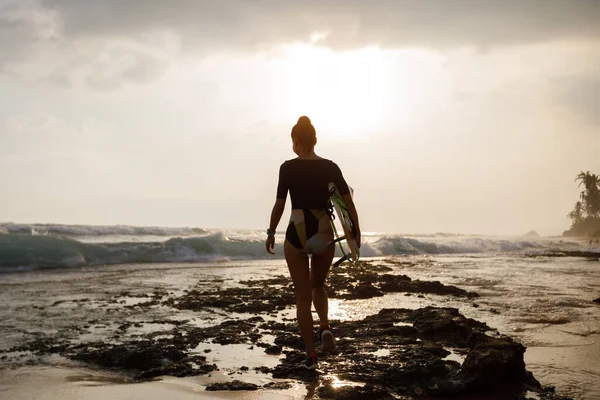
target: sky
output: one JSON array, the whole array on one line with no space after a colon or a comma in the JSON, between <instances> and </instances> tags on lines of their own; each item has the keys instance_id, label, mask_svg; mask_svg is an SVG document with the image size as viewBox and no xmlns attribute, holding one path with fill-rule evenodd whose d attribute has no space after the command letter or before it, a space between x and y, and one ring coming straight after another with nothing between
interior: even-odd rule
<instances>
[{"instance_id":1,"label":"sky","mask_svg":"<svg viewBox=\"0 0 600 400\"><path fill-rule=\"evenodd\" d=\"M480 0L372 1L186 0L88 0L22 1L0 0L0 221L20 223L114 224L266 229L275 197L279 164L294 157L289 133L300 115L309 115L318 133L317 154L336 161L353 189L363 231L398 233L455 233L520 235L534 229L542 235L559 235L571 225L566 217L580 194L574 179L580 171L600 172L600 2L592 0ZM286 213L278 229L285 227Z\"/></svg>"}]
</instances>

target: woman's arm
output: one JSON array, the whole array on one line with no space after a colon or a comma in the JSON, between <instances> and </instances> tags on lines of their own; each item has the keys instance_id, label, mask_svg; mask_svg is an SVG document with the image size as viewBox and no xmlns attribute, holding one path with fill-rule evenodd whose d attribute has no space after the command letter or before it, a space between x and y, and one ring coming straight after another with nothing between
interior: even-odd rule
<instances>
[{"instance_id":1,"label":"woman's arm","mask_svg":"<svg viewBox=\"0 0 600 400\"><path fill-rule=\"evenodd\" d=\"M269 227L269 231L275 232L278 225L283 214L285 207L285 199L277 198L272 210ZM266 243L266 249L269 254L274 254L273 250L275 241L273 236L268 236Z\"/></svg>"},{"instance_id":2,"label":"woman's arm","mask_svg":"<svg viewBox=\"0 0 600 400\"><path fill-rule=\"evenodd\" d=\"M342 197L347 208L351 218L355 225L356 232L355 233L355 240L359 249L361 246L361 233L360 229L359 220L356 208L351 195L349 194L343 194Z\"/></svg>"},{"instance_id":3,"label":"woman's arm","mask_svg":"<svg viewBox=\"0 0 600 400\"><path fill-rule=\"evenodd\" d=\"M269 228L271 231L275 231L279 223L284 211L285 205L285 199L278 199L280 198L276 199L276 200L272 210L270 221Z\"/></svg>"}]
</instances>

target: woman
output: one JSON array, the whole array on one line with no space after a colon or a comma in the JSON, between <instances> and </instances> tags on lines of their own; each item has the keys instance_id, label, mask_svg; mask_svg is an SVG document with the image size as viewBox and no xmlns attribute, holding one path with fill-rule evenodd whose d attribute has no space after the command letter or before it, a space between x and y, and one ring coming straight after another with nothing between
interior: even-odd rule
<instances>
[{"instance_id":1,"label":"woman","mask_svg":"<svg viewBox=\"0 0 600 400\"><path fill-rule=\"evenodd\" d=\"M328 322L328 298L324 287L326 278L334 256L333 231L330 223L329 198L328 184L334 182L343 198L350 214L356 225L356 242L360 248L360 232L357 213L349 189L338 166L332 161L320 157L313 151L317 141L315 129L308 117L302 115L292 130L291 135L294 151L299 157L284 162L280 168L276 202L273 208L269 228L267 232L266 248L269 253L274 254L275 231L283 213L287 194L289 189L292 205L291 217L286 232L284 246L284 254L295 289L297 308L297 318L306 348L307 356L305 367L312 370L317 368L317 361L313 338L313 321L311 311L311 304L313 302L320 321L320 331L321 351L325 352L332 351L335 347L335 340Z\"/></svg>"}]
</instances>

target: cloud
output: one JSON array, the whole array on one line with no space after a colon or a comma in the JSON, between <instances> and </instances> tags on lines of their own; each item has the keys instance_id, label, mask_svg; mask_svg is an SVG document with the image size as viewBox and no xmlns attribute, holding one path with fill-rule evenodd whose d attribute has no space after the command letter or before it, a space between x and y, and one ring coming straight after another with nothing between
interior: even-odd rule
<instances>
[{"instance_id":1,"label":"cloud","mask_svg":"<svg viewBox=\"0 0 600 400\"><path fill-rule=\"evenodd\" d=\"M587 75L562 79L561 84L562 89L559 91L557 96L560 103L576 112L586 121L591 124L600 126L600 75Z\"/></svg>"},{"instance_id":2,"label":"cloud","mask_svg":"<svg viewBox=\"0 0 600 400\"><path fill-rule=\"evenodd\" d=\"M103 57L93 61L90 65L84 79L87 84L97 89L104 89L109 90L119 88L123 82L131 82L141 84L151 82L161 77L165 72L169 65L169 61L165 58L147 53L140 49L130 48L117 48L109 49L108 53Z\"/></svg>"},{"instance_id":3,"label":"cloud","mask_svg":"<svg viewBox=\"0 0 600 400\"><path fill-rule=\"evenodd\" d=\"M24 2L20 4L13 2L9 2L4 4L0 3L0 50L0 71L8 64L17 60L30 60L34 55L39 44L46 43L56 39L58 24L58 17L57 13L51 10L43 9L36 7L31 3Z\"/></svg>"},{"instance_id":4,"label":"cloud","mask_svg":"<svg viewBox=\"0 0 600 400\"><path fill-rule=\"evenodd\" d=\"M85 84L97 89L107 90L120 88L124 83L145 83L153 81L161 77L169 67L171 55L177 52L177 38L170 34L157 32L140 35L136 38L120 37L108 33L96 36L76 35L68 35L65 17L61 11L45 7L36 1L0 3L0 73L16 75L45 81L60 86L68 86L79 83Z\"/></svg>"},{"instance_id":5,"label":"cloud","mask_svg":"<svg viewBox=\"0 0 600 400\"><path fill-rule=\"evenodd\" d=\"M424 47L443 49L458 47L474 47L483 48L559 40L600 38L600 2L593 0L534 0L512 1L482 0L407 0L399 1L377 0L284 1L276 0L250 1L242 0L178 0L171 2L160 0L42 0L21 2L13 1L0 3L0 71L46 79L59 84L83 83L100 89L115 89L126 83L146 83L160 78L180 52L198 57L219 52L257 52L284 43L309 40L320 31L319 44L336 49L350 49L373 45L389 48Z\"/></svg>"},{"instance_id":6,"label":"cloud","mask_svg":"<svg viewBox=\"0 0 600 400\"><path fill-rule=\"evenodd\" d=\"M46 112L44 113L25 113L10 115L0 126L0 164L7 168L1 170L10 171L21 166L26 166L30 169L58 167L62 169L77 168L100 170L109 166L125 164L129 157L127 146L119 144L127 140L122 132L117 130L113 124L92 118L86 118L78 122L68 121L54 114Z\"/></svg>"},{"instance_id":7,"label":"cloud","mask_svg":"<svg viewBox=\"0 0 600 400\"><path fill-rule=\"evenodd\" d=\"M378 0L328 0L291 1L269 0L249 2L245 0L213 1L180 0L168 3L161 0L134 0L123 2L108 0L81 1L63 0L44 1L45 7L59 13L63 17L65 31L68 35L135 36L147 31L166 30L178 32L186 42L210 48L220 47L239 48L297 40L307 40L316 31L330 33L324 41L334 47L357 47L372 44L395 47L404 46L486 46L591 36L596 37L600 34L600 3L594 0L535 0L513 1L481 0L408 0L400 1Z\"/></svg>"},{"instance_id":8,"label":"cloud","mask_svg":"<svg viewBox=\"0 0 600 400\"><path fill-rule=\"evenodd\" d=\"M54 134L58 132L64 131L67 126L64 120L58 118L54 115L49 113L39 113L35 114L18 114L8 117L5 122L3 131L7 134L26 135L33 135L30 137L39 137L39 135L43 135Z\"/></svg>"}]
</instances>

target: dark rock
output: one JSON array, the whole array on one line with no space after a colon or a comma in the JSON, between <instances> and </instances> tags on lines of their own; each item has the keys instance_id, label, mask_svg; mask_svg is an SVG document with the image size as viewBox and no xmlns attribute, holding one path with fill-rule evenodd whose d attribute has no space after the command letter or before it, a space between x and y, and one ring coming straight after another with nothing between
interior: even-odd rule
<instances>
[{"instance_id":1,"label":"dark rock","mask_svg":"<svg viewBox=\"0 0 600 400\"><path fill-rule=\"evenodd\" d=\"M484 324L462 316L456 309L427 307L419 310L385 309L360 321L335 322L339 353L327 355L326 362L319 361L319 370L353 382L361 382L379 389L371 395L362 394L364 398L390 398L388 396L451 396L476 393L476 398L483 398L482 393L501 393L514 397L523 389L524 384L540 387L538 382L529 378L523 361L524 347L507 337L491 337L484 334L489 328ZM304 370L300 365L304 360L305 354L301 351L290 351L282 361L273 371L273 377L302 380L311 382L318 378L315 373ZM352 398L362 398L358 386L340 390L325 386L319 390L319 397ZM462 366L457 362L443 359L451 353L441 345L454 348L458 352L467 355ZM385 348L390 353L380 358L371 354ZM414 326L398 325L412 321Z\"/></svg>"},{"instance_id":2,"label":"dark rock","mask_svg":"<svg viewBox=\"0 0 600 400\"><path fill-rule=\"evenodd\" d=\"M227 390L231 391L250 390L258 390L259 386L251 383L239 381L240 380L236 380L229 382L222 382L213 384L206 387L206 391L218 391Z\"/></svg>"},{"instance_id":3,"label":"dark rock","mask_svg":"<svg viewBox=\"0 0 600 400\"><path fill-rule=\"evenodd\" d=\"M86 362L108 368L137 371L136 379L149 378L161 375L184 376L195 375L209 372L218 368L214 365L207 364L205 357L199 356L188 357L187 354L172 345L148 341L140 341L138 342L131 342L119 345L111 345L107 346L103 343L97 343L95 347L91 345L86 346L82 345L79 349L71 349L69 357L73 359Z\"/></svg>"},{"instance_id":4,"label":"dark rock","mask_svg":"<svg viewBox=\"0 0 600 400\"><path fill-rule=\"evenodd\" d=\"M453 286L444 285L436 281L412 281L407 275L379 274L384 271L390 271L391 268L383 266L374 266L368 263L360 262L357 265L345 264L337 268L331 276L331 285L333 289L330 298L354 299L367 298L380 296L385 293L398 292L426 293L470 297L477 297L478 295Z\"/></svg>"},{"instance_id":5,"label":"dark rock","mask_svg":"<svg viewBox=\"0 0 600 400\"><path fill-rule=\"evenodd\" d=\"M304 343L301 337L296 333L293 334L286 332L281 333L275 338L274 343L279 346L284 346L289 347L300 350L304 350Z\"/></svg>"},{"instance_id":6,"label":"dark rock","mask_svg":"<svg viewBox=\"0 0 600 400\"><path fill-rule=\"evenodd\" d=\"M598 303L600 304L600 298L596 298L598 299L593 300L593 302Z\"/></svg>"},{"instance_id":7,"label":"dark rock","mask_svg":"<svg viewBox=\"0 0 600 400\"><path fill-rule=\"evenodd\" d=\"M591 260L600 260L600 253L592 251L578 250L552 250L554 251L549 251L534 253L527 254L528 257L580 257L587 258Z\"/></svg>"},{"instance_id":8,"label":"dark rock","mask_svg":"<svg viewBox=\"0 0 600 400\"><path fill-rule=\"evenodd\" d=\"M329 381L324 385L318 388L318 392L319 398L324 399L351 400L362 400L366 399L375 400L392 400L396 398L390 394L391 393L376 388L370 385L360 386L344 386L337 388L333 387Z\"/></svg>"},{"instance_id":9,"label":"dark rock","mask_svg":"<svg viewBox=\"0 0 600 400\"><path fill-rule=\"evenodd\" d=\"M266 366L261 366L259 367L255 367L254 370L261 373L266 374L270 374L272 371L272 369Z\"/></svg>"},{"instance_id":10,"label":"dark rock","mask_svg":"<svg viewBox=\"0 0 600 400\"><path fill-rule=\"evenodd\" d=\"M495 390L512 386L516 388L521 386L528 380L523 357L526 348L507 337L491 337L475 331L469 338L469 345L470 349L463 363L458 377L466 382L469 388L480 390Z\"/></svg>"},{"instance_id":11,"label":"dark rock","mask_svg":"<svg viewBox=\"0 0 600 400\"><path fill-rule=\"evenodd\" d=\"M251 342L256 343L262 336L261 334L253 332L253 333L248 334L248 338Z\"/></svg>"},{"instance_id":12,"label":"dark rock","mask_svg":"<svg viewBox=\"0 0 600 400\"><path fill-rule=\"evenodd\" d=\"M248 288L236 287L223 290L209 291L202 291L192 290L176 300L172 299L167 300L166 304L179 309L198 310L211 307L222 308L232 312L246 313L257 312L268 312L280 308L295 304L295 298L293 289L289 286L284 289L277 287L266 286L259 288Z\"/></svg>"},{"instance_id":13,"label":"dark rock","mask_svg":"<svg viewBox=\"0 0 600 400\"><path fill-rule=\"evenodd\" d=\"M342 299L350 300L359 299L366 299L374 297L380 297L384 295L382 291L370 283L358 283L350 292L341 292L335 297Z\"/></svg>"},{"instance_id":14,"label":"dark rock","mask_svg":"<svg viewBox=\"0 0 600 400\"><path fill-rule=\"evenodd\" d=\"M265 349L265 353L272 355L277 355L281 354L282 350L282 346L280 345L274 345L276 346L271 346Z\"/></svg>"},{"instance_id":15,"label":"dark rock","mask_svg":"<svg viewBox=\"0 0 600 400\"><path fill-rule=\"evenodd\" d=\"M287 353L284 360L272 370L272 374L273 378L280 378L295 379L305 381L312 381L315 379L318 372L315 370L308 370L302 365L306 358L306 354L304 352L296 351L292 351Z\"/></svg>"},{"instance_id":16,"label":"dark rock","mask_svg":"<svg viewBox=\"0 0 600 400\"><path fill-rule=\"evenodd\" d=\"M132 324L130 323L125 323L118 327L119 330L124 331L128 329Z\"/></svg>"},{"instance_id":17,"label":"dark rock","mask_svg":"<svg viewBox=\"0 0 600 400\"><path fill-rule=\"evenodd\" d=\"M291 282L291 277L287 276L280 275L280 276L273 278L268 279L256 280L240 281L239 283L243 285L257 287L261 288L267 285L270 286L288 286Z\"/></svg>"},{"instance_id":18,"label":"dark rock","mask_svg":"<svg viewBox=\"0 0 600 400\"><path fill-rule=\"evenodd\" d=\"M293 386L292 383L288 382L271 382L262 386L263 389L280 390L285 390L290 388Z\"/></svg>"},{"instance_id":19,"label":"dark rock","mask_svg":"<svg viewBox=\"0 0 600 400\"><path fill-rule=\"evenodd\" d=\"M441 308L427 307L422 309L416 310L406 320L413 322L413 326L419 331L420 336L458 347L466 347L469 336L475 329L480 330L486 330L490 329L486 324L470 319L464 317L454 308Z\"/></svg>"}]
</instances>

